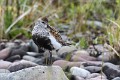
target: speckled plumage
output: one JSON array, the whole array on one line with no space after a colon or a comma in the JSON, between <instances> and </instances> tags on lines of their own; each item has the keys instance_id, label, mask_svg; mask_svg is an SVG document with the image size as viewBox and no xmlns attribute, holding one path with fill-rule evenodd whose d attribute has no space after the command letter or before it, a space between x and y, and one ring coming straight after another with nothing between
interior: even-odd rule
<instances>
[{"instance_id":1,"label":"speckled plumage","mask_svg":"<svg viewBox=\"0 0 120 80\"><path fill-rule=\"evenodd\" d=\"M48 22L46 18L45 19L43 18L44 19L39 19L34 23L34 27L32 31L32 36L33 40L35 43L39 48L44 48L49 50L58 49L63 45L65 45L65 44L60 35L58 31L54 28L49 25L48 26Z\"/></svg>"},{"instance_id":2,"label":"speckled plumage","mask_svg":"<svg viewBox=\"0 0 120 80\"><path fill-rule=\"evenodd\" d=\"M51 57L52 59L52 55L51 51L55 49L56 50L57 50L63 46L61 45L65 45L65 44L60 35L58 31L49 25L48 26L48 22L47 18L41 18L43 19L39 18L33 25L34 29L33 27L32 34L32 38L34 42L38 47L38 48L45 49L49 50L50 52L50 62L52 62Z\"/></svg>"}]
</instances>

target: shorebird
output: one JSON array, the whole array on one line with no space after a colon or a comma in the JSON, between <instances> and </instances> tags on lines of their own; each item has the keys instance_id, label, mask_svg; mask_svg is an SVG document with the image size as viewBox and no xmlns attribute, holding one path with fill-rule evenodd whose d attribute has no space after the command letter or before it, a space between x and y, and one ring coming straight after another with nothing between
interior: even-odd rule
<instances>
[{"instance_id":1,"label":"shorebird","mask_svg":"<svg viewBox=\"0 0 120 80\"><path fill-rule=\"evenodd\" d=\"M59 32L53 27L48 24L48 20L45 16L44 18L40 18L36 21L34 23L32 33L32 38L34 42L38 47L39 48L46 50L49 50L50 56L47 64L50 65L52 64L52 52L50 51L55 50L61 49L60 48L64 45L66 45L64 41L63 41L61 36Z\"/></svg>"}]
</instances>

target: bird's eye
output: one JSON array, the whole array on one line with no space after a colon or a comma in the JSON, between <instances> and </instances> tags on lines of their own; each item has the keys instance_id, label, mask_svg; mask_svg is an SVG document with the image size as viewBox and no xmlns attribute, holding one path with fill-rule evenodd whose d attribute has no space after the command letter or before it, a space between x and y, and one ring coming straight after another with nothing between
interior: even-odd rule
<instances>
[{"instance_id":1,"label":"bird's eye","mask_svg":"<svg viewBox=\"0 0 120 80\"><path fill-rule=\"evenodd\" d=\"M45 24L45 22L41 22L44 24Z\"/></svg>"}]
</instances>

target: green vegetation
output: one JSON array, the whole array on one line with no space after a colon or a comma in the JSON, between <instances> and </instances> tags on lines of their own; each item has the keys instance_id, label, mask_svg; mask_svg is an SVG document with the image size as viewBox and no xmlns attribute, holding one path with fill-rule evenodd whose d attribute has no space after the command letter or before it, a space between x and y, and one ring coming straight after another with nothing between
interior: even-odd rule
<instances>
[{"instance_id":1,"label":"green vegetation","mask_svg":"<svg viewBox=\"0 0 120 80\"><path fill-rule=\"evenodd\" d=\"M78 41L82 48L86 48L90 43L92 40L93 42L91 43L99 44L103 44L107 42L119 53L120 51L120 15L119 17L120 11L120 0L0 0L0 39L13 39L19 34L24 34L27 38L31 38L31 36L30 31L31 33L31 28L30 26L34 21L40 17L44 17L45 16L49 18L49 22L51 25L60 27L61 24L66 24L73 27L73 32L67 36L71 37L77 33L80 32L84 34L85 32L89 30L88 26L87 28L85 22L87 22L87 20L94 21L98 21L102 22L103 34L105 35L100 35L90 41L88 38L84 37ZM94 23L90 29L95 32L98 33Z\"/></svg>"}]
</instances>

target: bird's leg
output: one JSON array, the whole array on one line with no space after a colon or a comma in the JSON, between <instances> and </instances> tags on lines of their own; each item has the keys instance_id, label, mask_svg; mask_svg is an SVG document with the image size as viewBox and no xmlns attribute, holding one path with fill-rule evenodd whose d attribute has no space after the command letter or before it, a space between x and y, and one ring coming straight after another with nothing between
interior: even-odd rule
<instances>
[{"instance_id":1,"label":"bird's leg","mask_svg":"<svg viewBox=\"0 0 120 80\"><path fill-rule=\"evenodd\" d=\"M44 52L44 58L45 56L44 65L48 66L47 65L49 64L49 60L48 53Z\"/></svg>"},{"instance_id":2,"label":"bird's leg","mask_svg":"<svg viewBox=\"0 0 120 80\"><path fill-rule=\"evenodd\" d=\"M53 52L49 51L50 55L49 60L49 65L52 65L52 53Z\"/></svg>"},{"instance_id":3,"label":"bird's leg","mask_svg":"<svg viewBox=\"0 0 120 80\"><path fill-rule=\"evenodd\" d=\"M46 56L45 59L45 65L48 65L48 60Z\"/></svg>"}]
</instances>

